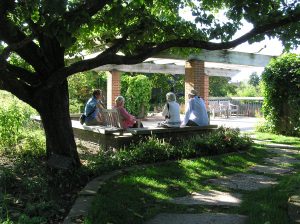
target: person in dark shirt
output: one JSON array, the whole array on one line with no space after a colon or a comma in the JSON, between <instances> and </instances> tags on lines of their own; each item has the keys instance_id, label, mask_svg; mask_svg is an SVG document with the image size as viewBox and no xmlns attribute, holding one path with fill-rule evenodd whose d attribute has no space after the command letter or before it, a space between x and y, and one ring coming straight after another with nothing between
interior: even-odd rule
<instances>
[{"instance_id":1,"label":"person in dark shirt","mask_svg":"<svg viewBox=\"0 0 300 224\"><path fill-rule=\"evenodd\" d=\"M84 114L86 115L85 124L89 126L96 125L103 125L104 123L104 119L101 112L105 108L103 103L102 101L103 97L103 93L100 89L96 89L95 91L94 89L92 96L87 102L85 106Z\"/></svg>"}]
</instances>

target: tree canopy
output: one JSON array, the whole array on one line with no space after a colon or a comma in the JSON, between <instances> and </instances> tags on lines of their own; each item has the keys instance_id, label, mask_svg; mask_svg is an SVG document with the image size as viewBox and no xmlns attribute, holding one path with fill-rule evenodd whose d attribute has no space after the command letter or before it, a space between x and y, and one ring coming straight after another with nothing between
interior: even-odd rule
<instances>
[{"instance_id":1,"label":"tree canopy","mask_svg":"<svg viewBox=\"0 0 300 224\"><path fill-rule=\"evenodd\" d=\"M227 0L206 1L178 0L161 1L149 0L130 1L126 0L106 0L102 1L94 0L71 0L67 1L53 0L23 0L19 1L9 0L0 3L1 21L0 26L1 30L0 39L7 44L10 50L15 52L27 63L32 66L32 70L26 69L26 72L46 74L51 68L45 69L44 66L55 67L54 56L79 56L85 50L98 50L102 52L96 58L75 63L63 69L58 70L47 82L51 85L74 73L90 69L100 65L111 63L120 64L128 64L140 62L152 55L172 47L194 47L211 50L232 48L246 41L252 42L262 40L265 36L272 37L279 37L287 48L297 46L300 40L299 34L300 4L297 0L292 1L268 0L261 1L253 0L243 0L239 1ZM242 18L254 25L253 29L239 38L231 39L242 26ZM194 16L194 22L189 22L180 17L179 9L189 8ZM220 21L216 15L219 11L224 12L226 20ZM116 55L120 51L125 55Z\"/></svg>"},{"instance_id":2,"label":"tree canopy","mask_svg":"<svg viewBox=\"0 0 300 224\"><path fill-rule=\"evenodd\" d=\"M252 42L259 41L267 37L271 38L278 37L287 49L298 46L300 41L300 2L296 0L216 0L212 1L202 0L136 0L39 0L8 0L0 2L0 88L8 91L29 104L40 113L45 130L47 142L47 156L57 154L72 158L71 164L79 164L75 143L70 122L65 120L69 120L68 103L68 92L67 77L82 71L90 70L99 66L109 64L134 64L139 63L149 57L166 50L176 51L180 48L194 48L211 50L228 49L247 41ZM248 32L239 37L235 38L236 32L241 28L243 19L252 24L253 28ZM188 21L180 16L179 9L187 9L191 11L193 16L193 21ZM99 52L94 58L88 59L81 58L83 53ZM223 13L225 18L219 19L218 13Z\"/></svg>"}]
</instances>

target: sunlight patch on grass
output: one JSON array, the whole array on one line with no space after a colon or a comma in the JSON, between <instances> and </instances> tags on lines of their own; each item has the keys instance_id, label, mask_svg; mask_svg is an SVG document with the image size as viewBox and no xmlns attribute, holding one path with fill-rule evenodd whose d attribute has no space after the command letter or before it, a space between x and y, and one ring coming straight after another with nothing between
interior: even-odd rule
<instances>
[{"instance_id":1,"label":"sunlight patch on grass","mask_svg":"<svg viewBox=\"0 0 300 224\"><path fill-rule=\"evenodd\" d=\"M287 136L279 135L268 133L256 132L255 134L255 138L259 140L269 140L274 143L285 144L292 145L300 147L300 138L298 137L291 137Z\"/></svg>"},{"instance_id":2,"label":"sunlight patch on grass","mask_svg":"<svg viewBox=\"0 0 300 224\"><path fill-rule=\"evenodd\" d=\"M133 184L137 184L142 185L148 187L155 187L157 189L166 189L168 185L160 183L158 180L144 176L129 176L126 180L125 182L129 182Z\"/></svg>"},{"instance_id":3,"label":"sunlight patch on grass","mask_svg":"<svg viewBox=\"0 0 300 224\"><path fill-rule=\"evenodd\" d=\"M151 196L155 198L155 199L164 200L170 199L171 198L162 192L155 191L151 191L150 189L150 191L146 189L141 189L141 193L142 192L148 195L149 196Z\"/></svg>"}]
</instances>

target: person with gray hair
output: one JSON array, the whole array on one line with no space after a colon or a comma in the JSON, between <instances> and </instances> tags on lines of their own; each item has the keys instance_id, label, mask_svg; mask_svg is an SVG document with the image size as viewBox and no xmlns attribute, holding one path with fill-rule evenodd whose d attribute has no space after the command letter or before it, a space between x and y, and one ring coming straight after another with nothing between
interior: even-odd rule
<instances>
[{"instance_id":1,"label":"person with gray hair","mask_svg":"<svg viewBox=\"0 0 300 224\"><path fill-rule=\"evenodd\" d=\"M136 117L130 114L124 107L125 102L125 98L122 96L117 96L115 100L115 104L114 108L116 108L119 112L121 120L121 124L124 129L131 128L136 128L143 127L143 125L140 121L140 119L136 119Z\"/></svg>"},{"instance_id":2,"label":"person with gray hair","mask_svg":"<svg viewBox=\"0 0 300 224\"><path fill-rule=\"evenodd\" d=\"M181 122L180 119L180 107L178 103L176 101L176 97L174 93L172 92L170 92L166 94L166 98L167 102L164 106L164 108L162 112L162 114L165 118L165 121L161 122L159 126L166 127L180 127Z\"/></svg>"}]
</instances>

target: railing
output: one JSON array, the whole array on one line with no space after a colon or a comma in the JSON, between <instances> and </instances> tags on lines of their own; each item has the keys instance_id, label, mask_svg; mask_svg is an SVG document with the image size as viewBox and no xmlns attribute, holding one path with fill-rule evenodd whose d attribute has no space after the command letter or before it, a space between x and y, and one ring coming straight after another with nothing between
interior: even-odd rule
<instances>
[{"instance_id":1,"label":"railing","mask_svg":"<svg viewBox=\"0 0 300 224\"><path fill-rule=\"evenodd\" d=\"M263 97L209 97L209 101L217 101L230 100L231 103L239 106L239 109L238 114L244 116L249 116L253 117L258 116L262 116L262 110L261 110L263 102Z\"/></svg>"}]
</instances>

